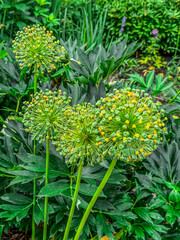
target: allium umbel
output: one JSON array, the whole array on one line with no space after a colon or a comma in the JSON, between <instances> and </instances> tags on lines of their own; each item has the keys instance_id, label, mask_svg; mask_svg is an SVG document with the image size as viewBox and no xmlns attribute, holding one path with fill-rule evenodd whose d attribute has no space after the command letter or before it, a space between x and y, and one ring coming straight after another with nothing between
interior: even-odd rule
<instances>
[{"instance_id":1,"label":"allium umbel","mask_svg":"<svg viewBox=\"0 0 180 240\"><path fill-rule=\"evenodd\" d=\"M50 136L52 136L54 132L62 126L62 117L64 110L70 104L68 103L72 100L66 98L66 96L61 95L61 91L57 92L52 92L48 90L47 89L45 93L41 91L36 93L35 96L31 95L32 98L31 102L25 102L25 106L23 108L25 111L23 118L23 122L26 127L27 127L26 131L32 133L32 138L41 141L45 141L44 137L46 137L48 132L50 132Z\"/></svg>"},{"instance_id":2,"label":"allium umbel","mask_svg":"<svg viewBox=\"0 0 180 240\"><path fill-rule=\"evenodd\" d=\"M151 154L151 152L157 148L161 138L161 133L166 132L165 123L161 120L164 115L164 110L159 111L160 105L162 105L158 102L154 103L152 99L148 94L143 91L137 90L124 89L120 91L116 90L114 94L107 94L107 98L103 98L95 104L100 107L97 111L100 117L99 124L100 125L99 130L102 136L102 144L107 146L105 147L110 150L108 152L112 157L116 156L118 159L123 160L130 162L141 160L145 157Z\"/></svg>"},{"instance_id":3,"label":"allium umbel","mask_svg":"<svg viewBox=\"0 0 180 240\"><path fill-rule=\"evenodd\" d=\"M95 114L95 107L90 104L83 103L85 105L77 105L72 108L70 107L64 112L64 116L65 120L63 122L62 130L58 131L55 138L54 144L58 146L57 150L60 150L60 154L67 158L67 163L72 164L79 163L81 159L86 165L92 165L103 160L100 153L102 152L101 148L97 146L97 137L99 133L97 123L97 118Z\"/></svg>"},{"instance_id":4,"label":"allium umbel","mask_svg":"<svg viewBox=\"0 0 180 240\"><path fill-rule=\"evenodd\" d=\"M16 58L19 63L20 68L22 69L27 66L30 68L32 65L36 65L37 67L41 72L43 74L46 69L49 73L50 71L56 68L55 65L56 62L60 61L61 47L58 45L59 41L56 41L54 36L52 35L52 31L46 31L46 27L40 27L39 25L35 26L35 24L31 29L30 26L29 26L22 31L17 32L16 38L13 42L14 53L16 54Z\"/></svg>"}]
</instances>

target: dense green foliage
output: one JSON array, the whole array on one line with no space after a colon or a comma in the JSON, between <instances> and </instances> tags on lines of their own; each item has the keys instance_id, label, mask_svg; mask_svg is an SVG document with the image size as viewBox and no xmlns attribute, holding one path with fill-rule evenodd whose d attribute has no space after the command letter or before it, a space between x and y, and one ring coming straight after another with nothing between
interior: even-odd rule
<instances>
[{"instance_id":1,"label":"dense green foliage","mask_svg":"<svg viewBox=\"0 0 180 240\"><path fill-rule=\"evenodd\" d=\"M180 0L124 0L120 1L116 0L46 0L2 0L0 6L0 175L0 238L11 228L25 230L32 239L46 239L46 230L43 236L43 227L47 224L47 239L56 240L71 240L76 238L86 212L87 220L83 224L80 240L180 240L180 93L179 89L180 67L179 47L180 37ZM174 54L172 59L164 59L162 52ZM110 170L109 179L105 176Z\"/></svg>"},{"instance_id":2,"label":"dense green foliage","mask_svg":"<svg viewBox=\"0 0 180 240\"><path fill-rule=\"evenodd\" d=\"M180 35L179 20L180 22L180 8L177 0L141 0L135 1L129 0L117 1L119 0L107 1L101 1L101 0L97 2L100 4L104 4L104 7L108 9L108 16L106 22L106 27L110 32L114 36L118 37L121 36L121 31L120 33L122 19L125 15L126 19L126 24L123 31L122 36L128 35L130 40L137 40L142 43L142 47L145 48L151 43L151 38L153 37L152 32L154 29L158 29L159 32L158 37L157 46L165 52L173 51L177 47L177 43L178 35Z\"/></svg>"}]
</instances>

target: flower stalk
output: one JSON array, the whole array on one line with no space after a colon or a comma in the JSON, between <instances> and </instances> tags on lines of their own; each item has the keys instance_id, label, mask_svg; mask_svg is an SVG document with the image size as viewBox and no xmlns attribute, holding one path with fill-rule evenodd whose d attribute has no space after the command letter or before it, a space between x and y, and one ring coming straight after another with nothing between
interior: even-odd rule
<instances>
[{"instance_id":1,"label":"flower stalk","mask_svg":"<svg viewBox=\"0 0 180 240\"><path fill-rule=\"evenodd\" d=\"M32 240L35 240L35 223L34 219L35 213L36 197L36 179L34 179L33 182L33 206L32 221L32 238L31 236Z\"/></svg>"},{"instance_id":2,"label":"flower stalk","mask_svg":"<svg viewBox=\"0 0 180 240\"><path fill-rule=\"evenodd\" d=\"M86 222L89 215L97 199L102 191L108 180L117 162L117 158L115 159L113 159L103 179L95 193L90 202L84 214L78 229L76 234L74 240L78 240L80 237L80 235Z\"/></svg>"},{"instance_id":3,"label":"flower stalk","mask_svg":"<svg viewBox=\"0 0 180 240\"><path fill-rule=\"evenodd\" d=\"M50 141L50 132L49 130L46 138L46 170L45 183L45 187L48 183L49 179L49 157ZM43 240L46 240L47 238L47 230L48 214L48 197L45 197L44 215L44 221L43 236Z\"/></svg>"},{"instance_id":4,"label":"flower stalk","mask_svg":"<svg viewBox=\"0 0 180 240\"><path fill-rule=\"evenodd\" d=\"M66 230L65 231L63 240L67 240L68 238L69 233L72 220L74 213L75 208L78 195L78 194L81 178L83 166L83 161L80 161L79 166L78 172L76 185L74 194L73 198L73 202L72 203L70 212L68 220L66 227Z\"/></svg>"}]
</instances>

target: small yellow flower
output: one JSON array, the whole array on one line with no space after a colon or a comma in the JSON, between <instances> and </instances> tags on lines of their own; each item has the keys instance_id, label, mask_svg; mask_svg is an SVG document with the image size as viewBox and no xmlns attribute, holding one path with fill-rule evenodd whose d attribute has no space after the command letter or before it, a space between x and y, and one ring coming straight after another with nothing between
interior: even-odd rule
<instances>
[{"instance_id":1,"label":"small yellow flower","mask_svg":"<svg viewBox=\"0 0 180 240\"><path fill-rule=\"evenodd\" d=\"M126 141L128 139L125 137L123 137L123 141Z\"/></svg>"},{"instance_id":2,"label":"small yellow flower","mask_svg":"<svg viewBox=\"0 0 180 240\"><path fill-rule=\"evenodd\" d=\"M117 153L118 158L120 155L120 153Z\"/></svg>"},{"instance_id":3,"label":"small yellow flower","mask_svg":"<svg viewBox=\"0 0 180 240\"><path fill-rule=\"evenodd\" d=\"M158 140L154 140L154 143L158 142L156 141Z\"/></svg>"},{"instance_id":4,"label":"small yellow flower","mask_svg":"<svg viewBox=\"0 0 180 240\"><path fill-rule=\"evenodd\" d=\"M114 108L117 106L114 104L113 107Z\"/></svg>"},{"instance_id":5,"label":"small yellow flower","mask_svg":"<svg viewBox=\"0 0 180 240\"><path fill-rule=\"evenodd\" d=\"M107 138L104 140L107 142L110 140Z\"/></svg>"},{"instance_id":6,"label":"small yellow flower","mask_svg":"<svg viewBox=\"0 0 180 240\"><path fill-rule=\"evenodd\" d=\"M142 122L142 120L139 120L139 124L143 123Z\"/></svg>"},{"instance_id":7,"label":"small yellow flower","mask_svg":"<svg viewBox=\"0 0 180 240\"><path fill-rule=\"evenodd\" d=\"M166 128L163 128L164 131L166 131Z\"/></svg>"},{"instance_id":8,"label":"small yellow flower","mask_svg":"<svg viewBox=\"0 0 180 240\"><path fill-rule=\"evenodd\" d=\"M143 110L143 108L139 108L138 111L140 114Z\"/></svg>"},{"instance_id":9,"label":"small yellow flower","mask_svg":"<svg viewBox=\"0 0 180 240\"><path fill-rule=\"evenodd\" d=\"M133 123L132 128L136 128L136 125L134 124Z\"/></svg>"},{"instance_id":10,"label":"small yellow flower","mask_svg":"<svg viewBox=\"0 0 180 240\"><path fill-rule=\"evenodd\" d=\"M150 135L148 135L148 138L151 139L153 137Z\"/></svg>"},{"instance_id":11,"label":"small yellow flower","mask_svg":"<svg viewBox=\"0 0 180 240\"><path fill-rule=\"evenodd\" d=\"M100 110L103 110L103 106L102 107L101 105Z\"/></svg>"},{"instance_id":12,"label":"small yellow flower","mask_svg":"<svg viewBox=\"0 0 180 240\"><path fill-rule=\"evenodd\" d=\"M174 78L170 75L167 77L170 79Z\"/></svg>"},{"instance_id":13,"label":"small yellow flower","mask_svg":"<svg viewBox=\"0 0 180 240\"><path fill-rule=\"evenodd\" d=\"M102 130L99 126L99 130L101 133Z\"/></svg>"},{"instance_id":14,"label":"small yellow flower","mask_svg":"<svg viewBox=\"0 0 180 240\"><path fill-rule=\"evenodd\" d=\"M100 113L99 116L102 117L103 115L103 113Z\"/></svg>"},{"instance_id":15,"label":"small yellow flower","mask_svg":"<svg viewBox=\"0 0 180 240\"><path fill-rule=\"evenodd\" d=\"M141 154L144 150L142 149L140 149Z\"/></svg>"},{"instance_id":16,"label":"small yellow flower","mask_svg":"<svg viewBox=\"0 0 180 240\"><path fill-rule=\"evenodd\" d=\"M111 112L114 113L114 111L115 110L111 109Z\"/></svg>"},{"instance_id":17,"label":"small yellow flower","mask_svg":"<svg viewBox=\"0 0 180 240\"><path fill-rule=\"evenodd\" d=\"M144 141L144 139L142 138L140 138L140 141Z\"/></svg>"},{"instance_id":18,"label":"small yellow flower","mask_svg":"<svg viewBox=\"0 0 180 240\"><path fill-rule=\"evenodd\" d=\"M140 136L137 132L134 136L138 138Z\"/></svg>"},{"instance_id":19,"label":"small yellow flower","mask_svg":"<svg viewBox=\"0 0 180 240\"><path fill-rule=\"evenodd\" d=\"M118 133L115 135L118 137L120 137L120 134Z\"/></svg>"},{"instance_id":20,"label":"small yellow flower","mask_svg":"<svg viewBox=\"0 0 180 240\"><path fill-rule=\"evenodd\" d=\"M164 73L160 73L157 75L162 75L162 77L164 77Z\"/></svg>"},{"instance_id":21,"label":"small yellow flower","mask_svg":"<svg viewBox=\"0 0 180 240\"><path fill-rule=\"evenodd\" d=\"M150 69L148 70L153 71L151 70L156 69L152 66L148 68Z\"/></svg>"},{"instance_id":22,"label":"small yellow flower","mask_svg":"<svg viewBox=\"0 0 180 240\"><path fill-rule=\"evenodd\" d=\"M138 155L139 153L139 151L136 151L135 154Z\"/></svg>"},{"instance_id":23,"label":"small yellow flower","mask_svg":"<svg viewBox=\"0 0 180 240\"><path fill-rule=\"evenodd\" d=\"M106 133L102 132L101 131L101 135L104 135Z\"/></svg>"},{"instance_id":24,"label":"small yellow flower","mask_svg":"<svg viewBox=\"0 0 180 240\"><path fill-rule=\"evenodd\" d=\"M128 124L129 124L129 120L126 120L125 123Z\"/></svg>"},{"instance_id":25,"label":"small yellow flower","mask_svg":"<svg viewBox=\"0 0 180 240\"><path fill-rule=\"evenodd\" d=\"M109 117L109 120L112 120L112 117Z\"/></svg>"},{"instance_id":26,"label":"small yellow flower","mask_svg":"<svg viewBox=\"0 0 180 240\"><path fill-rule=\"evenodd\" d=\"M117 141L116 140L115 136L113 139L112 137L113 141Z\"/></svg>"}]
</instances>

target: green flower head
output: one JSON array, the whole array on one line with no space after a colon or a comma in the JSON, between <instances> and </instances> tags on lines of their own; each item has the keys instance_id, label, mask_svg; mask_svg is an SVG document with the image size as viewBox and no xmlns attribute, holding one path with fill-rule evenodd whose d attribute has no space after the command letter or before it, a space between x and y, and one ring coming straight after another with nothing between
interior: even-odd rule
<instances>
[{"instance_id":1,"label":"green flower head","mask_svg":"<svg viewBox=\"0 0 180 240\"><path fill-rule=\"evenodd\" d=\"M57 131L57 129L61 128L62 124L62 117L63 113L69 104L71 100L71 98L67 99L66 96L61 95L61 91L57 92L52 92L48 90L47 89L45 93L41 91L36 93L35 92L35 96L31 95L32 99L31 102L25 102L25 106L23 108L25 111L23 118L23 122L26 127L27 127L26 131L31 132L33 137L31 138L41 141L45 141L45 139L44 139L48 132L49 132L51 137L53 136L53 133Z\"/></svg>"},{"instance_id":2,"label":"green flower head","mask_svg":"<svg viewBox=\"0 0 180 240\"><path fill-rule=\"evenodd\" d=\"M137 90L124 89L120 91L116 89L114 94L107 94L107 98L103 98L95 104L99 107L96 111L99 116L99 125L100 123L99 131L102 136L102 141L105 146L109 149L108 153L114 157L115 156L122 160L126 160L127 162L131 162L141 160L145 157L151 154L151 152L155 150L160 142L162 132L166 132L165 125L161 119L164 115L164 110L159 111L160 105L162 105L158 102L154 103L152 99L148 94L143 91Z\"/></svg>"},{"instance_id":3,"label":"green flower head","mask_svg":"<svg viewBox=\"0 0 180 240\"><path fill-rule=\"evenodd\" d=\"M36 65L38 70L43 74L45 69L49 72L54 69L56 68L54 64L59 61L60 61L61 55L60 57L61 51L59 44L58 46L59 41L56 41L54 36L52 35L52 31L46 31L46 27L40 27L39 25L35 26L35 24L31 29L30 26L29 26L22 31L17 32L17 34L15 40L13 40L13 45L14 51L16 55L16 58L19 63L20 68L22 69L27 66L30 68L32 66Z\"/></svg>"},{"instance_id":4,"label":"green flower head","mask_svg":"<svg viewBox=\"0 0 180 240\"><path fill-rule=\"evenodd\" d=\"M61 155L65 156L68 160L67 159L67 163L72 164L79 163L81 159L81 161L88 165L92 165L98 162L102 162L102 157L103 149L97 145L98 139L97 137L99 133L98 129L98 125L97 118L95 114L95 107L90 104L83 103L85 105L79 105L72 107L74 108L69 107L64 113L64 118L66 119L63 123L62 132L60 129L57 133L55 139L54 144L58 146L57 150L59 150Z\"/></svg>"}]
</instances>

